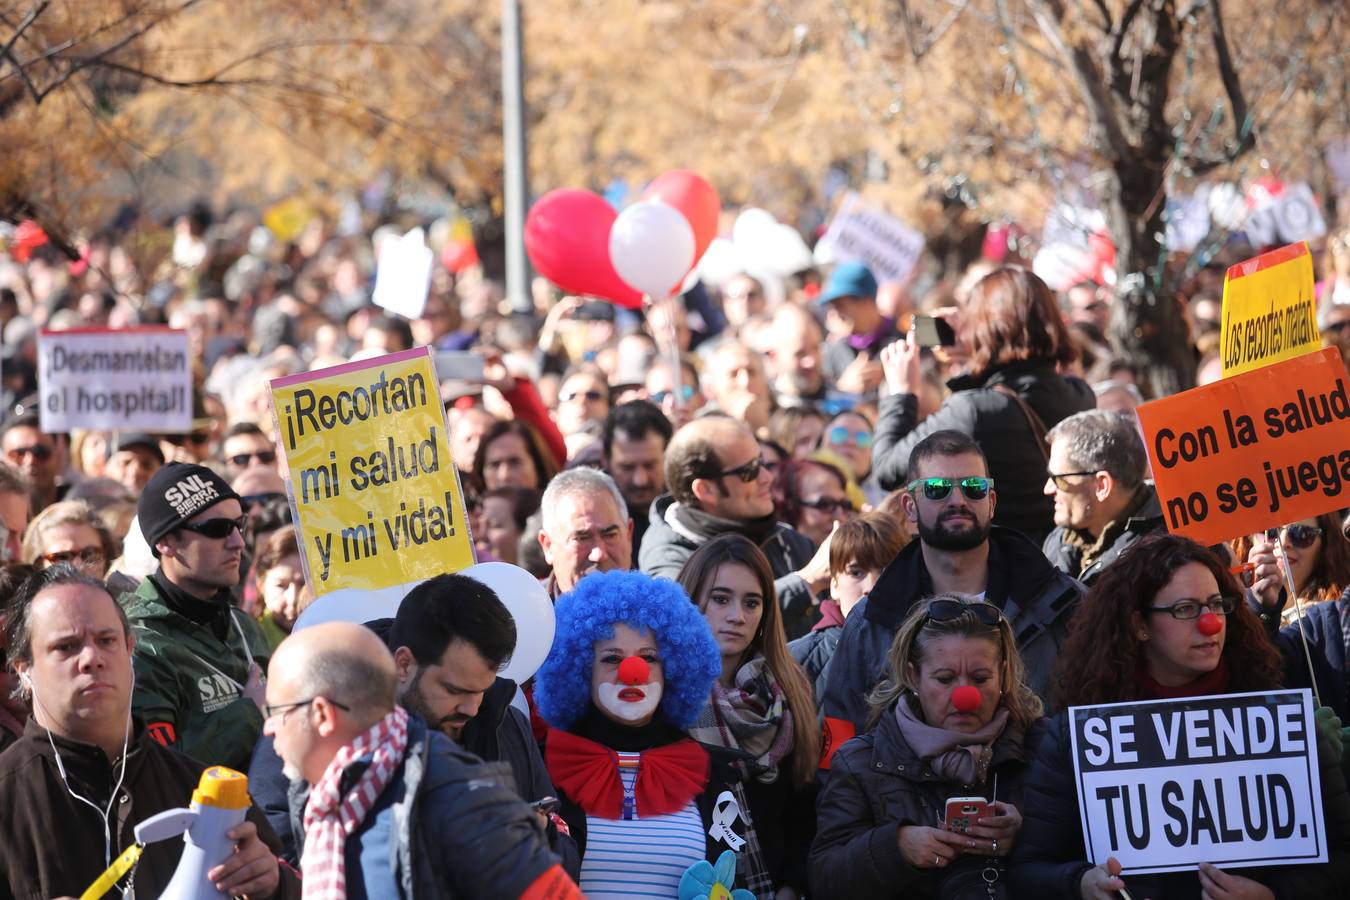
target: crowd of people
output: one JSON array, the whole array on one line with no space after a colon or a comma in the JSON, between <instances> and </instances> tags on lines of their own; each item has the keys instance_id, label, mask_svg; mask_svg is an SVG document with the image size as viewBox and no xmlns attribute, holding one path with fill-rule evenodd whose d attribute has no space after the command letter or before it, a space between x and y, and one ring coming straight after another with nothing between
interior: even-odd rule
<instances>
[{"instance_id":1,"label":"crowd of people","mask_svg":"<svg viewBox=\"0 0 1350 900\"><path fill-rule=\"evenodd\" d=\"M1210 547L1168 533L1134 409L1150 394L1140 363L1109 351L1110 288L1087 281L1057 293L1024 265L981 260L951 277L882 285L857 261L774 281L746 273L632 311L535 284L533 311L511 310L479 268L436 269L422 314L407 320L371 303L378 247L362 235L334 234L321 217L284 242L244 211L217 220L200 208L176 222L171 259L143 273L117 234L91 236L76 261L38 240L0 258L4 420L0 428L0 572L5 667L0 670L0 898L79 896L134 842L137 823L186 803L208 765L247 773L253 807L229 836L236 852L207 874L224 895L256 897L692 897L744 890L763 900L845 897L1283 898L1332 896L1350 875L1350 763L1340 722L1350 709L1350 521L1344 509ZM419 583L389 618L296 627L314 602L270 405L269 380L421 346L478 362L439 385L476 556L525 568L553 602L556 637L539 671L523 685L501 676L524 628L490 586L451 572ZM1137 875L1088 854L1075 795L1068 707L1314 687L1327 862ZM86 430L48 434L37 411L39 331L163 323L187 331L194 365L192 430L175 434ZM1181 303L1200 381L1216 379L1221 269L1210 265L1185 284ZM1325 343L1350 353L1350 230L1329 239L1318 313ZM180 863L180 841L148 844L124 896L158 897ZM965 829L945 827L946 802L983 797L984 813ZM921 340L920 315L947 323L950 340Z\"/></svg>"}]
</instances>

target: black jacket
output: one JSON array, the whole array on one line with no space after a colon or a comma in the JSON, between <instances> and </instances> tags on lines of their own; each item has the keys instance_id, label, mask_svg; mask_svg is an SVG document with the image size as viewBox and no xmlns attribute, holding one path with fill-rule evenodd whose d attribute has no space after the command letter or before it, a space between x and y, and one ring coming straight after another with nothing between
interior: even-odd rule
<instances>
[{"instance_id":1,"label":"black jacket","mask_svg":"<svg viewBox=\"0 0 1350 900\"><path fill-rule=\"evenodd\" d=\"M1298 622L1280 627L1286 592L1281 589L1281 606L1274 610L1263 607L1249 589L1246 602L1263 622L1269 636L1281 652L1285 676L1284 685L1291 688L1316 687L1322 704L1333 709L1343 722L1350 723L1350 675L1347 671L1344 636L1340 613L1342 607L1350 603L1350 587L1337 600L1303 605L1306 615L1302 622L1310 653L1306 656ZM1308 656L1311 656L1312 671L1310 674Z\"/></svg>"},{"instance_id":2,"label":"black jacket","mask_svg":"<svg viewBox=\"0 0 1350 900\"><path fill-rule=\"evenodd\" d=\"M1038 695L1045 697L1052 666L1066 637L1068 620L1084 590L1082 585L1049 564L1039 549L1020 533L995 526L990 529L986 598L1008 616L1026 668L1026 681ZM865 696L886 674L888 653L895 634L912 606L935 593L922 554L922 541L913 541L888 565L867 597L855 607L847 618L827 676L822 705L824 716L851 721L860 733L864 728L867 713Z\"/></svg>"},{"instance_id":3,"label":"black jacket","mask_svg":"<svg viewBox=\"0 0 1350 900\"><path fill-rule=\"evenodd\" d=\"M1140 488L1146 492L1137 510L1127 520L1110 545L1091 561L1085 569L1082 565L1082 554L1079 546L1065 541L1069 528L1058 525L1045 540L1041 550L1052 564L1089 587L1107 566L1114 562L1127 548L1147 534L1165 529L1163 514L1155 486L1146 482Z\"/></svg>"},{"instance_id":4,"label":"black jacket","mask_svg":"<svg viewBox=\"0 0 1350 900\"><path fill-rule=\"evenodd\" d=\"M59 751L69 787L101 808L107 808L122 767L98 747L52 736L30 717L22 738L0 756L0 898L25 900L63 896L79 897L105 869L105 832L98 812L73 797L61 776L53 746ZM115 858L135 841L134 826L155 814L189 805L205 766L149 737L142 722L136 720L130 740L123 782L108 822L112 833L111 857ZM135 872L135 898L158 898L171 879L185 847L182 839L172 838L147 845ZM278 840L256 806L247 813L262 840L275 854L279 849ZM299 880L283 865L280 897L300 897Z\"/></svg>"},{"instance_id":5,"label":"black jacket","mask_svg":"<svg viewBox=\"0 0 1350 900\"><path fill-rule=\"evenodd\" d=\"M371 819L390 815L392 840L388 841L389 863L395 881L386 897L408 900L495 897L517 897L560 861L550 850L536 816L516 794L510 769L502 763L485 763L456 746L446 735L430 730L420 717L409 716L408 743L403 760L380 797L394 797L392 805L382 811L377 808L346 838L347 881L362 877L352 867L354 841L358 842L377 825ZM305 793L292 790L292 827L302 848ZM343 786L354 784L367 763L355 761L344 774Z\"/></svg>"},{"instance_id":6,"label":"black jacket","mask_svg":"<svg viewBox=\"0 0 1350 900\"><path fill-rule=\"evenodd\" d=\"M1068 416L1097 406L1092 389L1080 379L1060 376L1049 365L1024 363L999 368L979 382L965 376L948 383L953 392L937 411L919 423L917 397L912 394L893 395L882 399L873 448L873 470L882 488L893 491L906 483L910 455L916 444L936 431L951 429L970 435L985 453L998 496L994 523L1022 531L1039 543L1053 528L1053 501L1041 492L1046 480L1046 460L1033 435L1025 414L1013 399L992 388L999 383L1014 389L1035 411L1048 430Z\"/></svg>"},{"instance_id":7,"label":"black jacket","mask_svg":"<svg viewBox=\"0 0 1350 900\"><path fill-rule=\"evenodd\" d=\"M773 532L759 545L769 559L788 640L799 637L808 631L815 619L814 599L807 584L796 572L813 557L815 549L810 540L785 524L779 522ZM668 493L654 501L650 513L650 521L639 556L639 569L646 574L676 580L685 563L698 547L719 534L711 532L699 533L691 530L673 514L677 502Z\"/></svg>"},{"instance_id":8,"label":"black jacket","mask_svg":"<svg viewBox=\"0 0 1350 900\"><path fill-rule=\"evenodd\" d=\"M1022 811L1022 785L1029 758L1043 729L1038 725L1025 735L1008 726L995 742L987 785L959 785L941 781L908 745L892 710L884 715L874 730L846 742L833 757L830 777L819 798L817 835L810 854L812 898L926 898L933 897L986 899L990 896L981 872L991 865L1002 873L1005 860L963 855L955 864L943 869L918 869L905 862L898 847L898 828L907 825L937 827L943 818L947 798L975 795L1006 802ZM997 796L993 796L993 777L997 775Z\"/></svg>"},{"instance_id":9,"label":"black jacket","mask_svg":"<svg viewBox=\"0 0 1350 900\"><path fill-rule=\"evenodd\" d=\"M1049 720L1047 731L1035 754L1025 784L1024 822L1011 861L1011 883L1016 897L1076 900L1081 896L1079 887L1083 874L1093 866L1087 861L1078 803L1067 711ZM1299 865L1265 868L1243 868L1234 872L1268 886L1280 900L1341 897L1350 874L1350 800L1339 764L1329 744L1319 740L1320 769L1329 863L1322 865ZM1127 889L1133 897L1155 900L1195 900L1201 891L1197 872L1180 872L1126 877Z\"/></svg>"}]
</instances>

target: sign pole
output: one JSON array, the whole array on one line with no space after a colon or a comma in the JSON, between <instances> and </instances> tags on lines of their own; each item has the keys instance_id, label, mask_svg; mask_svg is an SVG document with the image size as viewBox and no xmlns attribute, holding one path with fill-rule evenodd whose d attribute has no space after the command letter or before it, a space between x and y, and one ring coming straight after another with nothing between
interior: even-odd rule
<instances>
[{"instance_id":1,"label":"sign pole","mask_svg":"<svg viewBox=\"0 0 1350 900\"><path fill-rule=\"evenodd\" d=\"M1304 615L1301 602L1296 589L1292 575L1292 571L1283 547L1279 531L1275 530L1273 545L1286 581L1288 592L1295 605L1296 619L1310 679L1312 692L1318 706L1322 706L1303 620Z\"/></svg>"}]
</instances>

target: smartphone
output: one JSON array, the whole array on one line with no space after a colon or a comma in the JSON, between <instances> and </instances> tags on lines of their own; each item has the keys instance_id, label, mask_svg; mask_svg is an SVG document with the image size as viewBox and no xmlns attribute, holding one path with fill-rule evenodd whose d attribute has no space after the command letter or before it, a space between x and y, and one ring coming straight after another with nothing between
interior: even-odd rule
<instances>
[{"instance_id":1,"label":"smartphone","mask_svg":"<svg viewBox=\"0 0 1350 900\"><path fill-rule=\"evenodd\" d=\"M919 345L925 347L943 346L947 347L956 345L956 335L952 326L943 318L930 316L916 315L913 320L916 340Z\"/></svg>"},{"instance_id":2,"label":"smartphone","mask_svg":"<svg viewBox=\"0 0 1350 900\"><path fill-rule=\"evenodd\" d=\"M435 354L434 360L438 380L443 381L454 380L470 382L482 382L484 377L485 361L483 356L467 351L440 351Z\"/></svg>"},{"instance_id":3,"label":"smartphone","mask_svg":"<svg viewBox=\"0 0 1350 900\"><path fill-rule=\"evenodd\" d=\"M959 797L947 799L944 816L943 829L958 833L968 833L969 829L990 813L988 801L981 797Z\"/></svg>"},{"instance_id":4,"label":"smartphone","mask_svg":"<svg viewBox=\"0 0 1350 900\"><path fill-rule=\"evenodd\" d=\"M557 797L551 796L546 796L529 804L532 810L546 815L554 812L558 809L560 802Z\"/></svg>"}]
</instances>

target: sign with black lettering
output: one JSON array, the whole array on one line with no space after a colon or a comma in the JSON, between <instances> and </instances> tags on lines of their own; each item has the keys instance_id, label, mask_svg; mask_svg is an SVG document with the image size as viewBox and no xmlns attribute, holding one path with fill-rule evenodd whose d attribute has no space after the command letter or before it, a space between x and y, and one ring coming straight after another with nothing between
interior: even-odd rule
<instances>
[{"instance_id":1,"label":"sign with black lettering","mask_svg":"<svg viewBox=\"0 0 1350 900\"><path fill-rule=\"evenodd\" d=\"M1098 865L1115 856L1125 872L1139 874L1191 870L1206 862L1224 868L1327 862L1315 727L1309 690L1238 694L1070 708L1069 717L1079 806L1088 858Z\"/></svg>"},{"instance_id":2,"label":"sign with black lettering","mask_svg":"<svg viewBox=\"0 0 1350 900\"><path fill-rule=\"evenodd\" d=\"M58 331L42 330L38 340L39 417L42 430L50 434L77 429L186 433L192 429L192 375L187 331L148 326L124 329L83 328Z\"/></svg>"}]
</instances>

